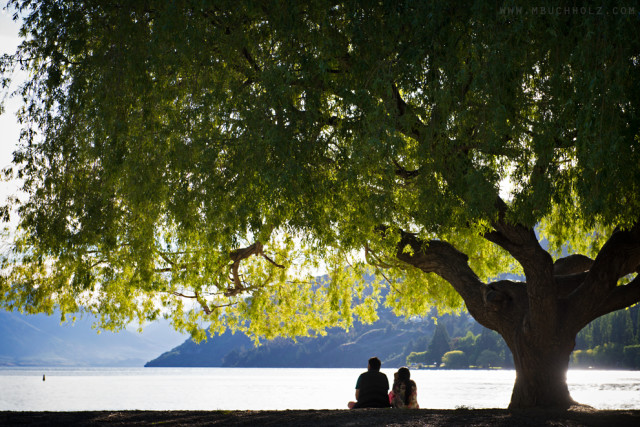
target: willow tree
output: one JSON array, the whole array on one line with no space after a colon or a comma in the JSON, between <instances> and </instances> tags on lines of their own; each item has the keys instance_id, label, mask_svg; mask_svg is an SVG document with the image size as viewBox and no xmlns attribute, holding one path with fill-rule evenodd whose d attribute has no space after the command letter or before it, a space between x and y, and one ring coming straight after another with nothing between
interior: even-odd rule
<instances>
[{"instance_id":1,"label":"willow tree","mask_svg":"<svg viewBox=\"0 0 640 427\"><path fill-rule=\"evenodd\" d=\"M22 97L22 143L14 155L14 174L23 179L25 196L15 204L21 222L11 252L4 257L1 298L4 307L28 311L95 312L104 327L119 328L132 320L171 316L175 325L202 338L205 321L215 333L230 327L260 337L314 335L333 325L349 327L354 319L372 320L379 303L386 303L402 314L425 314L429 308L467 309L479 323L500 333L513 353L517 375L510 407L571 406L565 375L576 335L590 320L640 301L640 225L640 28L636 17L604 4L602 14L556 13L546 16L483 2L464 7L447 1L336 2L139 1L127 3L92 1L10 1L24 18L18 52L3 59L4 76L17 67L29 73L16 92ZM319 282L311 277L322 268L329 272L329 281ZM359 279L373 270L381 280L371 284ZM498 280L505 273L521 274L525 281Z\"/></svg>"}]
</instances>

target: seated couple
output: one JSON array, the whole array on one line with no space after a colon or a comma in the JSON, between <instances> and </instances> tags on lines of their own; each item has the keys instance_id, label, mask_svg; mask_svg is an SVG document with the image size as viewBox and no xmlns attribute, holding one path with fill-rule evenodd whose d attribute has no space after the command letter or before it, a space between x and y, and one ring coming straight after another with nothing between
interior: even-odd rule
<instances>
[{"instance_id":1,"label":"seated couple","mask_svg":"<svg viewBox=\"0 0 640 427\"><path fill-rule=\"evenodd\" d=\"M387 407L417 409L419 408L417 400L417 388L415 382L410 379L410 373L408 368L404 367L400 368L394 375L394 381L392 389L388 394L389 386L388 378L385 374L380 372L381 362L376 356L368 360L368 371L360 375L356 384L356 402L349 402L348 407L352 409L357 408L383 408Z\"/></svg>"}]
</instances>

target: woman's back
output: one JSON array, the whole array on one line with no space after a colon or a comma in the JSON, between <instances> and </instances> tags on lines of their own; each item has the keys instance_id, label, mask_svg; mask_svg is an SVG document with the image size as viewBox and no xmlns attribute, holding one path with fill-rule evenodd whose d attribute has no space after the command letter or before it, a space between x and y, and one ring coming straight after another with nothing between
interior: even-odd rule
<instances>
[{"instance_id":1,"label":"woman's back","mask_svg":"<svg viewBox=\"0 0 640 427\"><path fill-rule=\"evenodd\" d=\"M394 382L391 395L391 405L395 408L399 408L418 409L419 407L417 400L417 387L414 381L410 379L410 373L408 368L402 366L394 376Z\"/></svg>"},{"instance_id":2,"label":"woman's back","mask_svg":"<svg viewBox=\"0 0 640 427\"><path fill-rule=\"evenodd\" d=\"M414 409L418 409L419 405L417 401L417 388L415 383L413 380L409 380L406 382L396 382L393 387L393 397L391 403L392 407L397 408ZM409 393L408 399L406 398L407 388L409 388Z\"/></svg>"}]
</instances>

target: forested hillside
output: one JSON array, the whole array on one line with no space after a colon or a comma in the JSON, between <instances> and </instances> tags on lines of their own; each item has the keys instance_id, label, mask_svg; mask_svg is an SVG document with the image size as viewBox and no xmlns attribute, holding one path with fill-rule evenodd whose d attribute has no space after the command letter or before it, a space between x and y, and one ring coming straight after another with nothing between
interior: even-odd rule
<instances>
[{"instance_id":1,"label":"forested hillside","mask_svg":"<svg viewBox=\"0 0 640 427\"><path fill-rule=\"evenodd\" d=\"M640 369L640 305L636 304L632 307L614 312L593 321L578 334L576 342L576 348L572 355L571 365L577 367L592 367L615 368Z\"/></svg>"},{"instance_id":2,"label":"forested hillside","mask_svg":"<svg viewBox=\"0 0 640 427\"><path fill-rule=\"evenodd\" d=\"M426 346L426 341L433 332L433 322L428 320L406 320L397 318L385 310L377 322L366 326L357 322L349 332L337 328L329 329L327 336L315 338L299 338L297 343L290 339L280 338L263 342L257 347L245 336L240 334L232 335L228 332L220 336L211 337L205 342L197 344L189 340L178 347L149 362L146 366L200 366L251 367L362 367L370 355L378 355L387 366L404 364L407 355L411 352Z\"/></svg>"},{"instance_id":3,"label":"forested hillside","mask_svg":"<svg viewBox=\"0 0 640 427\"><path fill-rule=\"evenodd\" d=\"M459 315L429 316L422 318L405 319L394 316L390 310L382 310L379 320L369 326L358 323L348 332L337 328L329 330L327 336L316 338L302 338L297 341L281 338L263 342L257 348L245 335L226 333L221 336L210 337L206 342L197 344L190 340L147 363L148 367L171 366L246 367L363 367L368 357L375 355L379 356L386 367L396 367L407 364L455 369L473 367L513 367L512 357L503 340L496 333L481 326L466 313ZM609 367L633 369L640 369L640 309L637 305L625 310L615 312L594 321L579 334L572 360L572 367Z\"/></svg>"},{"instance_id":4,"label":"forested hillside","mask_svg":"<svg viewBox=\"0 0 640 427\"><path fill-rule=\"evenodd\" d=\"M475 343L480 345L484 342L494 343L497 335L479 325L466 313L460 316L443 315L436 320L432 317L406 319L396 317L389 309L380 311L380 319L369 326L357 323L348 332L337 328L329 330L327 336L316 338L301 338L297 343L290 339L281 338L265 342L256 348L247 337L238 334L232 335L228 332L221 336L211 337L205 342L197 344L190 340L150 362L145 366L213 366L236 367L364 367L368 357L375 355L380 357L386 367L396 367L407 364L407 357L426 354L439 360L445 352L459 347L474 353L471 349ZM495 366L504 365L505 352L496 356ZM446 334L444 346L440 343L443 330ZM507 349L503 344L496 352ZM477 337L492 337L486 340ZM509 366L510 356L505 364ZM470 335L478 339L470 340Z\"/></svg>"}]
</instances>

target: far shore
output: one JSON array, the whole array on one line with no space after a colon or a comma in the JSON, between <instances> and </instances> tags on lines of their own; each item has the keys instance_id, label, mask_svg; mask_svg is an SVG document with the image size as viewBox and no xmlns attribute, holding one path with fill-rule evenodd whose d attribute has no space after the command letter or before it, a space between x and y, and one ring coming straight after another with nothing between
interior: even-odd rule
<instances>
[{"instance_id":1,"label":"far shore","mask_svg":"<svg viewBox=\"0 0 640 427\"><path fill-rule=\"evenodd\" d=\"M445 410L425 409L413 410L375 409L345 410L296 410L274 411L112 411L62 412L0 412L0 425L41 426L148 426L152 425L185 426L321 426L478 426L486 427L503 426L636 426L640 425L640 410L596 410L577 407L567 411L511 411L504 409L467 409Z\"/></svg>"}]
</instances>

